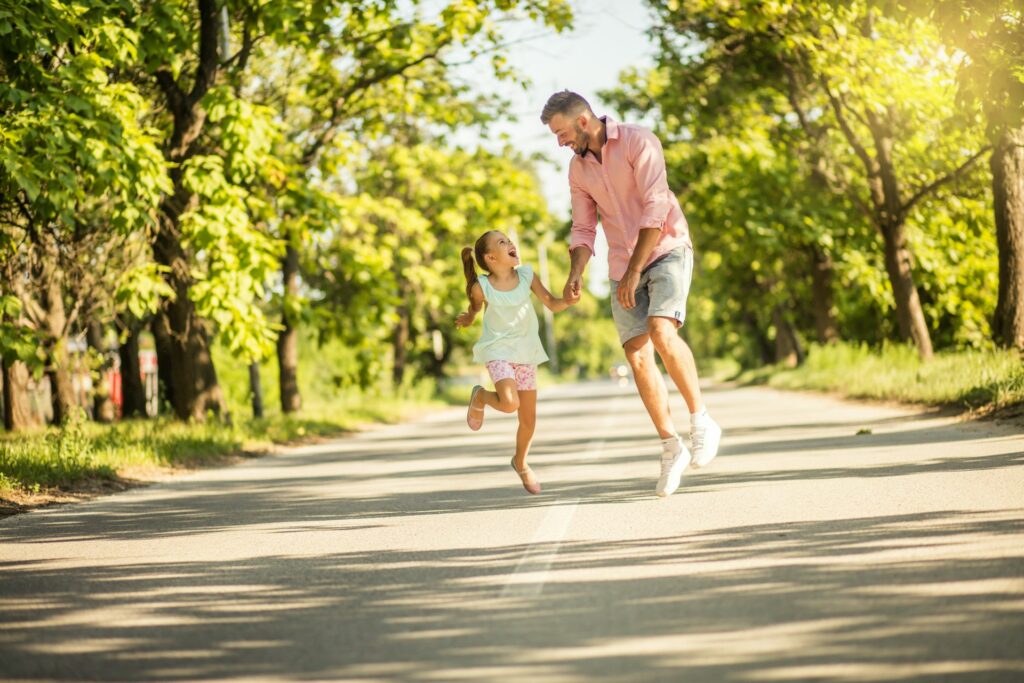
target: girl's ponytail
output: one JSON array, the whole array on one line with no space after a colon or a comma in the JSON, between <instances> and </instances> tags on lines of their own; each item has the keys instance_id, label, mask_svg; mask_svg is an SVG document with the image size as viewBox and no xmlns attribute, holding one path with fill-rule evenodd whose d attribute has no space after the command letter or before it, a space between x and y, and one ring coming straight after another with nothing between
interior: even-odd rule
<instances>
[{"instance_id":1,"label":"girl's ponytail","mask_svg":"<svg viewBox=\"0 0 1024 683\"><path fill-rule=\"evenodd\" d=\"M474 250L469 247L464 247L461 252L461 256L464 268L464 272L467 283L466 290L467 296L472 302L472 291L473 287L478 281L476 270L474 264Z\"/></svg>"}]
</instances>

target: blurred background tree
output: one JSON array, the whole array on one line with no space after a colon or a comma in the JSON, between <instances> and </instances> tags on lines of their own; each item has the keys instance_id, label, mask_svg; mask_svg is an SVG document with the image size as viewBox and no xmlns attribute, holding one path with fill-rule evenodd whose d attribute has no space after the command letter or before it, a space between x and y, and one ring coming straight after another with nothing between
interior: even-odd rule
<instances>
[{"instance_id":1,"label":"blurred background tree","mask_svg":"<svg viewBox=\"0 0 1024 683\"><path fill-rule=\"evenodd\" d=\"M5 426L12 431L30 426L29 396L47 386L55 422L81 403L100 421L114 416L103 377L120 364L123 415L150 415L139 367L140 349L158 355L161 409L187 421L246 410L297 413L317 401L406 390L427 392L468 372L475 331L455 331L452 319L465 305L458 250L492 227L514 235L528 264L545 262L549 288L560 294L567 267L568 218L547 207L535 164L512 139L498 145L493 126L512 115L505 104L459 76L461 67L485 65L488 78L524 80L506 61L505 27L523 21L561 32L573 22L568 0L454 0L434 4L324 0L0 1L0 338ZM601 95L619 119L648 121L664 142L670 185L679 195L696 244L697 266L684 334L701 359L732 358L749 367L767 363L800 364L814 345L912 343L921 359L946 349L1024 348L1024 18L1013 0L860 0L834 1L650 0L655 67L623 70L617 88ZM606 296L591 295L552 321L558 369L569 377L603 375L622 359ZM92 372L94 389L87 397L73 379Z\"/></svg>"}]
</instances>

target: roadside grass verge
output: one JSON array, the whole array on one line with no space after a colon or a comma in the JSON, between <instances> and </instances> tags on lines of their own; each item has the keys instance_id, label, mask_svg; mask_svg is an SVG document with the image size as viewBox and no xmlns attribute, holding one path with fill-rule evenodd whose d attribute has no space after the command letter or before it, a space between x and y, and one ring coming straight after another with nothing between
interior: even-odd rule
<instances>
[{"instance_id":1,"label":"roadside grass verge","mask_svg":"<svg viewBox=\"0 0 1024 683\"><path fill-rule=\"evenodd\" d=\"M120 489L177 470L217 465L272 450L277 446L341 435L372 424L395 423L420 413L468 400L468 386L440 389L432 379L411 376L399 387L385 383L365 388L353 385L354 351L338 340L318 343L315 333L307 330L299 337L301 365L298 373L303 404L299 412L286 415L281 412L277 360L272 356L259 365L265 417L258 419L252 417L249 364L217 343L211 348L229 418L190 424L173 419L165 406L159 419L128 420L107 425L92 423L80 412L62 426L12 434L0 431L0 516L32 506Z\"/></svg>"},{"instance_id":2,"label":"roadside grass verge","mask_svg":"<svg viewBox=\"0 0 1024 683\"><path fill-rule=\"evenodd\" d=\"M14 499L50 492L72 492L96 488L97 483L125 481L138 472L202 467L222 463L233 457L266 452L281 444L289 444L351 432L368 423L392 423L421 411L442 406L445 402L421 395L397 395L357 395L349 399L309 405L297 416L271 413L260 419L238 417L241 411L233 411L234 419L229 422L212 419L204 423L187 423L165 417L149 420L128 420L107 425L89 422L83 413L76 414L63 425L25 433L0 435L0 497Z\"/></svg>"},{"instance_id":3,"label":"roadside grass verge","mask_svg":"<svg viewBox=\"0 0 1024 683\"><path fill-rule=\"evenodd\" d=\"M1024 360L1020 353L1010 350L964 350L937 353L930 361L922 361L913 347L902 345L886 345L880 348L851 344L838 344L830 346L812 346L803 365L797 368L770 366L742 372L731 379L746 384L765 384L776 388L836 392L846 397L885 400L953 407L982 414L1001 412L1024 405Z\"/></svg>"}]
</instances>

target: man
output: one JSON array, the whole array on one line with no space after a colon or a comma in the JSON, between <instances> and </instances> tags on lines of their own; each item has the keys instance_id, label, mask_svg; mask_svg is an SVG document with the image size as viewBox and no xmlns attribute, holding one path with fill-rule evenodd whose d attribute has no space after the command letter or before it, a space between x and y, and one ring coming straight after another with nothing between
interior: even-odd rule
<instances>
[{"instance_id":1,"label":"man","mask_svg":"<svg viewBox=\"0 0 1024 683\"><path fill-rule=\"evenodd\" d=\"M575 153L569 168L572 212L571 269L562 295L573 304L580 298L584 268L593 254L598 215L609 245L609 274L613 288L612 313L628 363L632 369L640 396L662 441L661 472L656 488L657 496L670 496L679 486L683 472L690 465L701 467L710 463L717 453L722 430L709 416L703 402L693 353L677 332L683 322L693 266L693 251L685 219L675 196L668 188L662 147L656 136L640 126L618 123L607 117L597 117L583 97L567 90L551 95L540 118L556 137L560 147L570 147ZM655 360L656 351L691 412L690 452L679 437L669 414L668 392Z\"/></svg>"}]
</instances>

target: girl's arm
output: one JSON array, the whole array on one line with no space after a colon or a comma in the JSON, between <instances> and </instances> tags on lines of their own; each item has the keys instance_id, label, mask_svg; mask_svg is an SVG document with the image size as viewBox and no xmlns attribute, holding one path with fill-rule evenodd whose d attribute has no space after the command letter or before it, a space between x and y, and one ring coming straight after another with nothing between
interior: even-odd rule
<instances>
[{"instance_id":1,"label":"girl's arm","mask_svg":"<svg viewBox=\"0 0 1024 683\"><path fill-rule=\"evenodd\" d=\"M482 289L477 281L473 284L470 296L469 306L467 310L459 314L456 318L456 327L469 327L474 321L476 316L482 308L484 303L484 297Z\"/></svg>"},{"instance_id":2,"label":"girl's arm","mask_svg":"<svg viewBox=\"0 0 1024 683\"><path fill-rule=\"evenodd\" d=\"M531 285L531 290L540 300L545 306L554 312L559 312L564 310L571 305L563 298L555 298L541 282L539 277L534 276Z\"/></svg>"}]
</instances>

